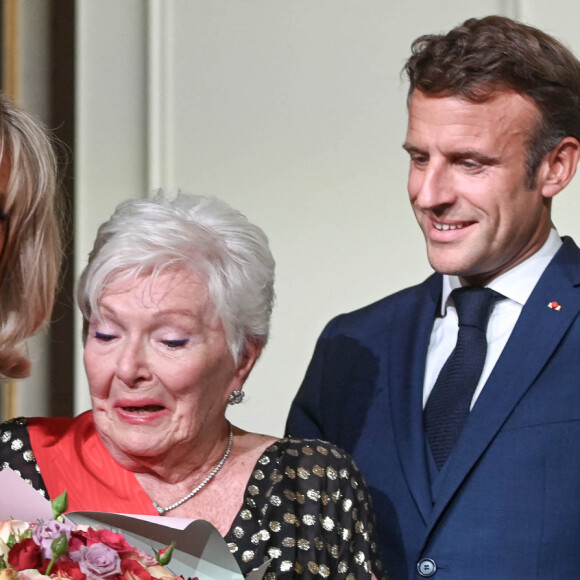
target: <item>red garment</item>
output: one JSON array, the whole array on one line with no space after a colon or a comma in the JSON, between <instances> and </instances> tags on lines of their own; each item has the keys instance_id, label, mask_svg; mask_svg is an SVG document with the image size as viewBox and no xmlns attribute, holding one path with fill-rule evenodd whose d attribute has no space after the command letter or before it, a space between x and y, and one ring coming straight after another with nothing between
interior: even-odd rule
<instances>
[{"instance_id":1,"label":"red garment","mask_svg":"<svg viewBox=\"0 0 580 580\"><path fill-rule=\"evenodd\" d=\"M75 418L28 418L28 428L32 449L50 497L55 498L67 489L68 495L69 511L102 511L107 512L158 515L151 501L131 471L127 470L115 461L104 445L95 428L92 412L88 411Z\"/></svg>"}]
</instances>

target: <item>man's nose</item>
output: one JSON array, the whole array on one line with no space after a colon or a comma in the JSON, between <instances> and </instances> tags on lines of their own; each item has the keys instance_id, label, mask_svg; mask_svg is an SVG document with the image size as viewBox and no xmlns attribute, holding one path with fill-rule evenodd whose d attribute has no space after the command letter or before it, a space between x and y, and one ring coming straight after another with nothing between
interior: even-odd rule
<instances>
[{"instance_id":1,"label":"man's nose","mask_svg":"<svg viewBox=\"0 0 580 580\"><path fill-rule=\"evenodd\" d=\"M422 171L416 184L415 198L414 203L423 209L432 209L453 203L455 196L453 192L452 181L449 169L443 164L437 164L433 163Z\"/></svg>"}]
</instances>

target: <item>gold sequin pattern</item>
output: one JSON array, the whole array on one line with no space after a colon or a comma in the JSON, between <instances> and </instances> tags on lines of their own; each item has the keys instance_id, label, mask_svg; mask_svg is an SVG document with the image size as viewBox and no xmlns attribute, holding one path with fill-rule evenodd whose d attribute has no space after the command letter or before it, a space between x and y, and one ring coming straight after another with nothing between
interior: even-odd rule
<instances>
[{"instance_id":1,"label":"gold sequin pattern","mask_svg":"<svg viewBox=\"0 0 580 580\"><path fill-rule=\"evenodd\" d=\"M309 470L302 467L300 467L297 471L297 473L298 477L305 480L309 478L310 476L310 472Z\"/></svg>"},{"instance_id":2,"label":"gold sequin pattern","mask_svg":"<svg viewBox=\"0 0 580 580\"><path fill-rule=\"evenodd\" d=\"M264 478L264 473L262 470L258 469L254 471L253 475L254 479L259 480L265 479Z\"/></svg>"},{"instance_id":3,"label":"gold sequin pattern","mask_svg":"<svg viewBox=\"0 0 580 580\"><path fill-rule=\"evenodd\" d=\"M316 476L321 477L325 477L326 474L324 469L320 466L319 465L315 465L313 468L313 472Z\"/></svg>"},{"instance_id":4,"label":"gold sequin pattern","mask_svg":"<svg viewBox=\"0 0 580 580\"><path fill-rule=\"evenodd\" d=\"M23 448L23 444L22 440L18 439L14 439L11 443L11 449L14 451L19 451Z\"/></svg>"},{"instance_id":5,"label":"gold sequin pattern","mask_svg":"<svg viewBox=\"0 0 580 580\"><path fill-rule=\"evenodd\" d=\"M310 543L307 539L301 538L296 542L298 549L305 551L310 549Z\"/></svg>"},{"instance_id":6,"label":"gold sequin pattern","mask_svg":"<svg viewBox=\"0 0 580 580\"><path fill-rule=\"evenodd\" d=\"M244 531L242 527L241 526L237 526L232 529L234 536L238 539L242 538L244 535Z\"/></svg>"},{"instance_id":7,"label":"gold sequin pattern","mask_svg":"<svg viewBox=\"0 0 580 580\"><path fill-rule=\"evenodd\" d=\"M265 579L312 577L321 578L343 578L370 579L371 570L380 580L385 578L377 562L376 541L368 511L370 503L366 487L350 458L329 444L316 441L306 443L302 440L282 440L267 450L254 470L245 494L255 502L255 507L246 504L236 520L241 523L233 526L227 540L233 539L239 548L235 556L248 566L241 571L245 574L268 559L272 560ZM244 536L240 537L240 530L244 530Z\"/></svg>"}]
</instances>

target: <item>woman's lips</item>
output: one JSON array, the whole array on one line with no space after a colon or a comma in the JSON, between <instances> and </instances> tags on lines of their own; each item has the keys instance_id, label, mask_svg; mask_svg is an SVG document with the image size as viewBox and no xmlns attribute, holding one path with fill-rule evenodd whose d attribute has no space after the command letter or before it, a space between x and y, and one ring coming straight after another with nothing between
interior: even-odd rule
<instances>
[{"instance_id":1,"label":"woman's lips","mask_svg":"<svg viewBox=\"0 0 580 580\"><path fill-rule=\"evenodd\" d=\"M157 405L145 405L141 406L123 406L122 409L129 412L135 412L139 413L146 412L154 412L159 411L164 409L164 407Z\"/></svg>"},{"instance_id":2,"label":"woman's lips","mask_svg":"<svg viewBox=\"0 0 580 580\"><path fill-rule=\"evenodd\" d=\"M141 424L153 421L168 412L167 408L156 401L120 401L114 406L119 417L123 420L130 423L136 423Z\"/></svg>"}]
</instances>

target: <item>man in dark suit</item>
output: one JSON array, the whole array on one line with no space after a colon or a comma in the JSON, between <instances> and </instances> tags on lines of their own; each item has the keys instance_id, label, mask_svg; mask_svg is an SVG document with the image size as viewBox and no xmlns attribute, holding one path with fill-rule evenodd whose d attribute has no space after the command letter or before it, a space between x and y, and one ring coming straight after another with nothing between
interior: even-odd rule
<instances>
[{"instance_id":1,"label":"man in dark suit","mask_svg":"<svg viewBox=\"0 0 580 580\"><path fill-rule=\"evenodd\" d=\"M412 208L425 237L429 261L436 272L423 283L331 321L322 334L288 419L288 434L328 439L352 453L372 489L384 565L393 580L431 577L449 580L579 579L580 570L580 251L570 238L560 238L551 222L551 201L573 178L580 155L580 63L564 46L543 32L502 17L470 19L447 34L417 38L405 68L410 80L408 129L404 146L410 157L408 188ZM487 325L467 321L461 295L485 295Z\"/></svg>"}]
</instances>

